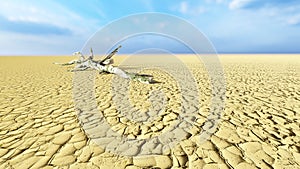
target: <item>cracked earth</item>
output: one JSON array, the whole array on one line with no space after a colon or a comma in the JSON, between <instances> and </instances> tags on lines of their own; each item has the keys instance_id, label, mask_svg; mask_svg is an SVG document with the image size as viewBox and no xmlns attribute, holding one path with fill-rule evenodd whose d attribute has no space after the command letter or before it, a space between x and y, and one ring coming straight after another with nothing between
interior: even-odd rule
<instances>
[{"instance_id":1,"label":"cracked earth","mask_svg":"<svg viewBox=\"0 0 300 169\"><path fill-rule=\"evenodd\" d=\"M104 168L124 168L129 169L152 168L170 168L174 169L185 168L193 169L234 168L273 168L277 169L286 168L300 168L300 64L299 55L221 55L220 59L224 69L226 81L226 94L225 109L221 115L217 130L210 138L203 143L199 143L197 139L209 114L211 94L208 76L201 62L197 63L194 56L180 56L195 77L199 93L199 109L195 116L195 122L193 128L184 134L185 138L173 147L162 151L163 147L149 145L142 150L135 147L125 147L131 156L122 156L115 154L100 146L88 136L78 117L78 110L74 107L73 92L73 73L66 71L72 67L60 67L51 63L69 61L70 57L0 57L0 168L6 169L13 168ZM175 80L161 71L147 69L144 73L153 75L160 83L149 85L132 82L129 91L128 101L135 107L139 109L139 121L130 120L135 114L124 115L117 111L112 99L122 100L126 97L115 96L108 82L113 79L113 75L96 75L95 84L95 91L98 113L102 113L105 120L112 130L131 139L146 139L163 134L177 117L180 112L179 88ZM166 99L160 96L158 101L167 103L165 110L157 115L149 109L161 110L160 104L151 104L147 99L151 90L164 91ZM109 136L109 132L103 132L101 139ZM137 155L141 150L148 152L143 155ZM180 67L173 66L180 73ZM88 121L96 120L89 116ZM150 122L139 122L151 119ZM116 64L121 62L119 57ZM91 123L92 127L98 123ZM129 71L129 67L123 67ZM115 146L112 142L110 147Z\"/></svg>"}]
</instances>

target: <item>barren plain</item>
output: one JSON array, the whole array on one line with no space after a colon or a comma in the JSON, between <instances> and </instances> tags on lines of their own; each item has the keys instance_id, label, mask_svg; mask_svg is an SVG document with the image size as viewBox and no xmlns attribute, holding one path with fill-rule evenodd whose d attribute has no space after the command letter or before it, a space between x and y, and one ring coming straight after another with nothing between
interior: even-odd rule
<instances>
[{"instance_id":1,"label":"barren plain","mask_svg":"<svg viewBox=\"0 0 300 169\"><path fill-rule=\"evenodd\" d=\"M34 168L97 168L106 169L116 168L121 169L160 168L219 169L235 168L239 169L264 168L273 168L278 169L285 168L300 169L300 55L286 55L272 54L268 55L220 55L226 81L225 108L220 117L216 132L207 140L202 143L197 142L197 137L201 131L208 115L211 96L211 89L207 72L202 64L195 61L195 55L177 55L185 63L196 80L199 99L193 98L200 103L196 114L193 128L190 133L186 133L185 138L169 150L165 151L161 154L157 154L162 148L154 147L147 150L151 155L137 155L141 150L131 147L124 147L131 156L123 156L106 151L106 148L98 145L87 134L78 115L79 111L74 104L74 93L73 72L68 72L72 67L60 67L52 62L68 62L73 57L0 57L0 168L6 169L15 168L19 169ZM115 95L111 92L113 75L95 73L95 92L98 112L102 114L112 130L129 138L142 140L157 136L167 131L167 129L177 117L180 112L178 108L180 104L178 83L170 76L159 70L146 70L144 74L151 74L158 83L148 85L135 82L130 82L128 97L119 97L115 99L123 100L127 99L135 107L140 110L139 118L142 122L151 119L150 123L144 123L130 120L130 115L126 117L119 114L113 102ZM161 109L151 104L148 96L151 90L164 90L167 109L154 119L155 114L151 113L149 109ZM92 122L90 126L98 126L97 120L87 115L86 122ZM108 128L103 128L102 138L109 137ZM116 65L121 62L124 56L116 56ZM91 71L81 72L82 76L91 75ZM180 74L181 68L176 66L172 66ZM123 66L124 70L130 71L130 67ZM83 99L80 94L76 99Z\"/></svg>"}]
</instances>

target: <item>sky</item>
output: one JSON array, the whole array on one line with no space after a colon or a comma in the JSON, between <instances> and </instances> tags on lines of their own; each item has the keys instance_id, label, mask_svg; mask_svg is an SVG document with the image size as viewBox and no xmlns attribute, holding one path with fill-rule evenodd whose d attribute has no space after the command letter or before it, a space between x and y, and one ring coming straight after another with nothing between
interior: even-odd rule
<instances>
[{"instance_id":1,"label":"sky","mask_svg":"<svg viewBox=\"0 0 300 169\"><path fill-rule=\"evenodd\" d=\"M122 17L138 13L149 12L157 12L174 15L183 19L197 27L211 42L218 53L300 53L300 0L203 0L199 1L191 0L132 0L128 1L114 0L42 0L28 0L24 1L20 0L2 0L0 7L0 55L69 55L76 51L80 51L90 37L102 28L112 22ZM189 52L184 46L170 40L154 37L152 43L159 40L173 52L182 53ZM134 39L128 44L144 46L142 38L138 36L135 44ZM121 52L132 52L132 47L126 48ZM147 37L151 42L151 37Z\"/></svg>"}]
</instances>

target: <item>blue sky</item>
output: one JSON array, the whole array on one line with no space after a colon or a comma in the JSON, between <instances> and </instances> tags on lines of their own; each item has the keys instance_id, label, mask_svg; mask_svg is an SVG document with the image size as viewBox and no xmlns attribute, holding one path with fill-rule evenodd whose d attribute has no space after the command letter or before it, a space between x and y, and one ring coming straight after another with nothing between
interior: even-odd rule
<instances>
[{"instance_id":1,"label":"blue sky","mask_svg":"<svg viewBox=\"0 0 300 169\"><path fill-rule=\"evenodd\" d=\"M300 53L300 0L204 0L200 1L184 0L167 0L163 1L155 0L137 0L123 1L111 0L107 1L101 0L45 0L41 1L37 0L29 0L25 1L17 0L2 0L0 7L0 55L67 55L72 53L81 49L87 40L100 28L121 17L137 13L148 12L160 12L177 16L182 18L193 24L206 35L215 47L218 53ZM187 52L185 47L180 48L178 44L167 40L165 45L169 45L171 52ZM122 52L126 52L126 47Z\"/></svg>"}]
</instances>

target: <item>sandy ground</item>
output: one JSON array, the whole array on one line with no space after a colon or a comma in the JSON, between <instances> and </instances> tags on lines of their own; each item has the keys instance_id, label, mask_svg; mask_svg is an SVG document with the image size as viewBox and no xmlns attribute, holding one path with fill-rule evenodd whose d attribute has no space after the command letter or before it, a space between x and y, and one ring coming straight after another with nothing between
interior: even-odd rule
<instances>
[{"instance_id":1,"label":"sandy ground","mask_svg":"<svg viewBox=\"0 0 300 169\"><path fill-rule=\"evenodd\" d=\"M129 147L132 157L120 156L105 151L104 147L98 146L93 140L89 139L80 124L74 104L72 88L73 73L67 71L72 67L60 67L51 63L69 61L71 57L0 57L0 168L6 169L13 168L122 168L130 169L147 168L205 168L209 169L220 168L300 168L300 55L222 55L220 59L224 67L227 87L226 94L226 106L217 129L210 139L200 144L196 139L209 113L210 95L210 87L208 81L208 76L202 64L195 62L194 56L180 56L194 75L198 85L200 110L196 115L196 120L193 130L177 145L169 151L164 151L162 155L134 156L139 153L133 147ZM150 90L157 89L164 91L168 101L166 111L149 123L134 122L118 113L112 101L114 93L110 92L112 75L97 75L95 85L97 109L104 117L113 130L130 138L144 139L160 135L165 132L177 115L180 104L178 100L180 93L176 81L162 71L149 70L144 73L153 75L160 83L149 85L132 82L129 89L130 96L128 98L131 104L146 113L144 117L151 118L152 114L148 111L152 106L146 99ZM180 67L173 66L180 73ZM121 61L119 57L116 64ZM123 68L131 71L128 67Z\"/></svg>"}]
</instances>

